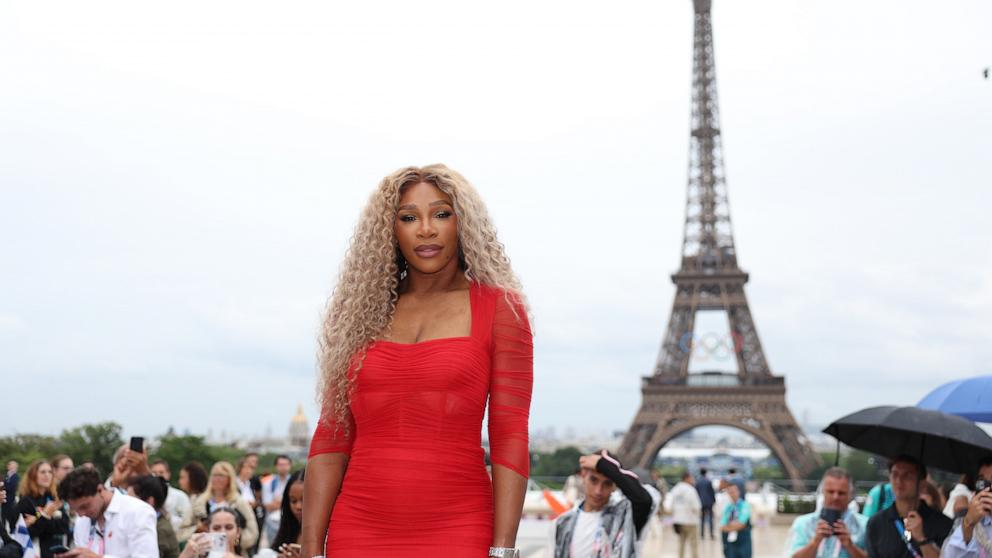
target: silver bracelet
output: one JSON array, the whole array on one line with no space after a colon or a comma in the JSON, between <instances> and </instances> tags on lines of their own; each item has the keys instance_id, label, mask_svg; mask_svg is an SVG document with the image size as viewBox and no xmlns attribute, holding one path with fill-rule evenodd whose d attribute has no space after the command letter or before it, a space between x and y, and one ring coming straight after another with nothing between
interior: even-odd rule
<instances>
[{"instance_id":1,"label":"silver bracelet","mask_svg":"<svg viewBox=\"0 0 992 558\"><path fill-rule=\"evenodd\" d=\"M520 552L518 548L496 547L489 547L488 558L520 558Z\"/></svg>"}]
</instances>

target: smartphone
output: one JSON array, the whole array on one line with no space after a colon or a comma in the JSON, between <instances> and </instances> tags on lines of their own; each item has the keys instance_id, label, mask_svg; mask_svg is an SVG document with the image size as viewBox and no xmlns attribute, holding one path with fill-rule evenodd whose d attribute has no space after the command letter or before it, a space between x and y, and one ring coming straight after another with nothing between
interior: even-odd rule
<instances>
[{"instance_id":1,"label":"smartphone","mask_svg":"<svg viewBox=\"0 0 992 558\"><path fill-rule=\"evenodd\" d=\"M842 511L834 509L824 508L821 511L820 518L827 522L829 525L833 526L835 522L839 521L842 515Z\"/></svg>"},{"instance_id":2,"label":"smartphone","mask_svg":"<svg viewBox=\"0 0 992 558\"><path fill-rule=\"evenodd\" d=\"M980 492L984 490L992 490L992 483L990 483L984 479L981 478L975 481L975 488L976 492Z\"/></svg>"},{"instance_id":3,"label":"smartphone","mask_svg":"<svg viewBox=\"0 0 992 558\"><path fill-rule=\"evenodd\" d=\"M132 451L139 453L143 453L144 447L144 438L139 436L131 436L129 448Z\"/></svg>"},{"instance_id":4,"label":"smartphone","mask_svg":"<svg viewBox=\"0 0 992 558\"><path fill-rule=\"evenodd\" d=\"M49 547L50 553L55 554L63 554L69 552L69 548L61 544Z\"/></svg>"},{"instance_id":5,"label":"smartphone","mask_svg":"<svg viewBox=\"0 0 992 558\"><path fill-rule=\"evenodd\" d=\"M210 558L222 558L226 555L227 549L227 542L226 544L227 537L226 533L216 532L209 533L211 541L211 546L207 556Z\"/></svg>"}]
</instances>

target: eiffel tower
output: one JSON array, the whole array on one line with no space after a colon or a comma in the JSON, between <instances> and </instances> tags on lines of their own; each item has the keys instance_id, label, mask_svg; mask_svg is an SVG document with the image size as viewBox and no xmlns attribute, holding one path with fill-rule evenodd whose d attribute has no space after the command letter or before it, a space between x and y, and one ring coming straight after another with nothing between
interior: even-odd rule
<instances>
[{"instance_id":1,"label":"eiffel tower","mask_svg":"<svg viewBox=\"0 0 992 558\"><path fill-rule=\"evenodd\" d=\"M642 404L619 448L626 464L649 468L661 448L673 438L696 427L711 425L731 426L745 431L767 445L795 485L820 462L818 455L810 448L786 403L784 377L773 375L765 356L744 291L749 276L738 265L732 231L722 153L711 17L711 0L694 0L694 36L690 156L687 203L680 269L671 277L676 286L673 307L653 375L642 379ZM697 311L723 310L729 319L730 337L722 346L736 357L736 373L711 372L689 373L690 354L700 346L694 343L694 328Z\"/></svg>"}]
</instances>

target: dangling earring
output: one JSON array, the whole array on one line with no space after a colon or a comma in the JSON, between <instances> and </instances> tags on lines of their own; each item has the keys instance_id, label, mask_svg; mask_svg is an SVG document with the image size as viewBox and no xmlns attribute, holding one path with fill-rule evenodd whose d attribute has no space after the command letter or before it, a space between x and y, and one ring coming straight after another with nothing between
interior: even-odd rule
<instances>
[{"instance_id":1,"label":"dangling earring","mask_svg":"<svg viewBox=\"0 0 992 558\"><path fill-rule=\"evenodd\" d=\"M397 272L398 280L401 281L407 277L408 273L408 269L409 265L407 261L397 249L396 256Z\"/></svg>"}]
</instances>

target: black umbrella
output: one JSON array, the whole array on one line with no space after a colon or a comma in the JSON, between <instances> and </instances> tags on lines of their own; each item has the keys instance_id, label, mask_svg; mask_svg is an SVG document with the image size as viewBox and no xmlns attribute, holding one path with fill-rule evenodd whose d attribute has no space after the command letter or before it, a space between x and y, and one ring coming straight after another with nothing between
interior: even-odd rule
<instances>
[{"instance_id":1,"label":"black umbrella","mask_svg":"<svg viewBox=\"0 0 992 558\"><path fill-rule=\"evenodd\" d=\"M992 438L969 420L942 412L911 407L880 406L865 409L840 418L829 425L823 431L849 446L889 457L904 455L912 456L927 466L958 473L974 472L982 458L992 453Z\"/></svg>"}]
</instances>

